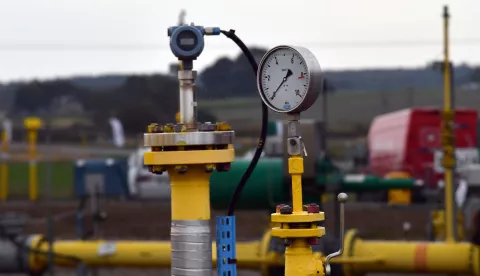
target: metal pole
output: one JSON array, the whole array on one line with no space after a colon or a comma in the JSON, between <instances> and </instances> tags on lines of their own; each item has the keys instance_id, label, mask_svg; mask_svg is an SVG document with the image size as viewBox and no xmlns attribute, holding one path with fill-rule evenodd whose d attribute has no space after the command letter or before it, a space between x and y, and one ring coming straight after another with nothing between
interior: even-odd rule
<instances>
[{"instance_id":1,"label":"metal pole","mask_svg":"<svg viewBox=\"0 0 480 276\"><path fill-rule=\"evenodd\" d=\"M46 202L49 206L49 209L46 220L47 229L48 251L48 267L49 275L53 276L55 275L54 266L55 266L54 261L53 243L54 241L54 223L52 215L52 210L51 206L52 202L52 168L50 150L48 150L51 143L51 115L46 121L46 133L45 142L47 149L45 158L46 164L45 171L45 192Z\"/></svg>"},{"instance_id":2,"label":"metal pole","mask_svg":"<svg viewBox=\"0 0 480 276\"><path fill-rule=\"evenodd\" d=\"M37 150L36 146L37 142L38 129L34 128L26 130L28 131L29 153L29 198L32 202L38 200L38 181L37 176L38 178L37 171Z\"/></svg>"},{"instance_id":3,"label":"metal pole","mask_svg":"<svg viewBox=\"0 0 480 276\"><path fill-rule=\"evenodd\" d=\"M454 128L454 117L453 94L451 90L451 72L449 52L449 14L448 7L444 5L443 15L444 27L443 25L444 37L444 96L443 119L442 125L443 125L442 143L443 149L443 164L445 171L444 175L445 179L445 238L446 242L454 242L457 240L456 225L456 208L454 198L454 173L455 169Z\"/></svg>"},{"instance_id":4,"label":"metal pole","mask_svg":"<svg viewBox=\"0 0 480 276\"><path fill-rule=\"evenodd\" d=\"M2 201L6 201L8 196L8 141L8 134L6 130L3 130L2 133L1 157L1 169L0 174L1 172L0 185L0 198Z\"/></svg>"}]
</instances>

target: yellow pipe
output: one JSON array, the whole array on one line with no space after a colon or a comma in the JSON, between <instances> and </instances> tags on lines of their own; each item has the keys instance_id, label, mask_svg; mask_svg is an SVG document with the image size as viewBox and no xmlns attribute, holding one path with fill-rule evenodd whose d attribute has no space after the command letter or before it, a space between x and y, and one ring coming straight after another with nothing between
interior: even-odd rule
<instances>
[{"instance_id":1,"label":"yellow pipe","mask_svg":"<svg viewBox=\"0 0 480 276\"><path fill-rule=\"evenodd\" d=\"M303 212L302 186L303 161L303 158L300 156L293 156L288 159L289 165L289 169L291 177L292 187L292 195L293 213L299 213Z\"/></svg>"},{"instance_id":2,"label":"yellow pipe","mask_svg":"<svg viewBox=\"0 0 480 276\"><path fill-rule=\"evenodd\" d=\"M351 276L362 275L366 273L415 273L480 275L480 247L467 243L443 243L390 241L366 241L356 237L356 231L352 230L347 233L345 240L346 244L345 253L339 258L332 259L332 263L343 264L344 276ZM171 265L171 249L170 242L130 241L55 241L53 249L58 256L54 259L56 265L61 266L72 267L76 265L75 261L65 257L72 256L82 260L86 265L94 267L110 267L114 266L129 267L146 267L167 268ZM316 269L323 273L322 261L324 257L307 249L301 240L294 241L289 250L287 247L285 256L269 250L271 234L268 230L261 241L245 242L240 242L236 244L237 260L237 268L242 269L262 269L262 275L268 275L268 269L274 267L282 267L286 258L286 275L294 271L288 271L288 267L297 267L296 275L307 275ZM48 251L48 243L40 236L36 236L31 240L30 247L39 251L31 251L29 260L32 271L40 271L48 265L48 255L36 253L42 251ZM212 243L212 258L214 266L216 262L216 244ZM103 257L99 252L110 243L112 251L104 250Z\"/></svg>"},{"instance_id":3,"label":"yellow pipe","mask_svg":"<svg viewBox=\"0 0 480 276\"><path fill-rule=\"evenodd\" d=\"M36 201L38 198L38 190L37 159L36 161L37 155L37 151L36 147L37 139L37 130L29 129L28 132L29 154L29 197L30 201Z\"/></svg>"},{"instance_id":4,"label":"yellow pipe","mask_svg":"<svg viewBox=\"0 0 480 276\"><path fill-rule=\"evenodd\" d=\"M455 226L456 224L455 218L454 193L454 166L446 166L444 174L445 180L445 242L455 242L457 238ZM448 7L445 5L443 15L444 49L444 113L447 114L452 112L451 75L450 69L449 46L449 16ZM455 158L455 153L451 152L454 147L454 142L449 139L448 143L444 143L444 153L449 152L449 154L444 154L444 158L453 159ZM442 124L446 124L445 130L448 136L453 136L453 123L450 117L447 121L445 117Z\"/></svg>"},{"instance_id":5,"label":"yellow pipe","mask_svg":"<svg viewBox=\"0 0 480 276\"><path fill-rule=\"evenodd\" d=\"M0 185L0 200L4 201L7 199L8 195L8 165L7 161L8 147L8 134L6 131L2 131L2 139L1 152L2 156L0 174L1 172Z\"/></svg>"},{"instance_id":6,"label":"yellow pipe","mask_svg":"<svg viewBox=\"0 0 480 276\"><path fill-rule=\"evenodd\" d=\"M99 240L95 241L56 241L53 246L53 251L58 256L54 258L55 265L66 267L72 267L76 265L76 261L66 256L72 256L79 259L88 266L95 267L138 267L145 268L149 267L164 268L169 268L171 264L171 249L170 242L164 241L157 242L145 241L108 241ZM238 243L236 247L237 258L238 262L237 267L243 269L259 269L264 265L280 264L273 259L259 254L260 245L260 241ZM40 271L46 267L48 263L48 255L34 252L30 254L30 267L35 271ZM40 235L32 239L31 246L39 251L48 252L48 244ZM216 263L216 247L214 242L213 244L212 257L214 266ZM104 249L110 246L110 251ZM103 249L103 254L98 254Z\"/></svg>"},{"instance_id":7,"label":"yellow pipe","mask_svg":"<svg viewBox=\"0 0 480 276\"><path fill-rule=\"evenodd\" d=\"M205 173L205 165L190 165L186 173L178 173L173 166L169 166L168 172L171 182L171 210L172 220L210 220L210 196L209 185L210 173Z\"/></svg>"},{"instance_id":8,"label":"yellow pipe","mask_svg":"<svg viewBox=\"0 0 480 276\"><path fill-rule=\"evenodd\" d=\"M365 241L359 238L354 235L355 231L350 231L345 238L346 248L344 255L336 261L341 262L346 261L350 258L358 260L364 259L368 261L362 262L359 261L344 265L344 271L346 276L362 275L365 273L421 273L444 274L457 274L480 275L480 247L467 243L418 242L392 241Z\"/></svg>"}]
</instances>

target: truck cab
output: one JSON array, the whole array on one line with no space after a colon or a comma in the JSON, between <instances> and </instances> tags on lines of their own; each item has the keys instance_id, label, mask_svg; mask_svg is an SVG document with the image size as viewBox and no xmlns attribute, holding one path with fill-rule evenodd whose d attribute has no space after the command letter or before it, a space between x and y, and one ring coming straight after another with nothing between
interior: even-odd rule
<instances>
[{"instance_id":1,"label":"truck cab","mask_svg":"<svg viewBox=\"0 0 480 276\"><path fill-rule=\"evenodd\" d=\"M369 158L369 164L371 172L379 176L384 176L393 171L400 171L408 173L411 177L423 181L421 191L414 192L413 201L424 201L430 192L436 193L442 186L443 175L441 141L441 108L410 108L378 116L373 120L368 136ZM476 110L470 109L455 109L455 142L457 162L457 169L473 164L478 163L479 157L477 141L478 141L478 115Z\"/></svg>"}]
</instances>

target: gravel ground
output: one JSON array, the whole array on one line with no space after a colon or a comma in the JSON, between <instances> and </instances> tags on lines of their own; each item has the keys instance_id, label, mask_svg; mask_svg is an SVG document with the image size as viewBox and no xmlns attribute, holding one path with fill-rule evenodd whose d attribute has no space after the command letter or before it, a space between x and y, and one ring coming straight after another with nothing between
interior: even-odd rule
<instances>
[{"instance_id":1,"label":"gravel ground","mask_svg":"<svg viewBox=\"0 0 480 276\"><path fill-rule=\"evenodd\" d=\"M170 208L168 204L154 203L139 203L112 202L102 204L108 215L107 221L103 222L96 237L110 239L165 240L169 239L170 223ZM428 210L424 208L399 208L391 209L384 206L349 204L346 209L346 228L358 228L366 237L396 239L403 238L402 224L407 221L412 225L409 237L413 239L425 239L425 230L428 219ZM17 203L0 204L0 213L9 212L26 212L31 219L25 231L29 233L45 233L45 217L49 211L65 219L55 221L55 234L57 239L68 239L75 238L75 224L74 217L64 215L69 212L73 212L76 208L76 202L66 202L47 205L42 203L33 204ZM237 241L259 239L268 225L269 217L267 212L237 212ZM97 276L106 275L132 276L149 275L169 275L169 271L164 269L153 270L119 269L104 269L98 270ZM327 230L332 226L331 215L331 208L325 208ZM75 271L57 268L54 275L75 275ZM239 276L255 276L260 275L258 272L240 271ZM226 214L222 212L212 212L212 217Z\"/></svg>"}]
</instances>

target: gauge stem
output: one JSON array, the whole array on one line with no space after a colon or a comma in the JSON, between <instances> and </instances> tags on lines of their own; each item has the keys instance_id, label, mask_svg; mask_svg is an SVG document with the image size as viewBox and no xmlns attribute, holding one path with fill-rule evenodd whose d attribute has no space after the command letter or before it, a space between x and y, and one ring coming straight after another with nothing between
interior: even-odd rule
<instances>
[{"instance_id":1,"label":"gauge stem","mask_svg":"<svg viewBox=\"0 0 480 276\"><path fill-rule=\"evenodd\" d=\"M197 106L195 90L195 80L197 72L193 70L182 70L178 72L178 77L180 85L179 89L180 115L180 123L184 124L189 129L196 129L197 125ZM186 69L185 67L182 69Z\"/></svg>"}]
</instances>

